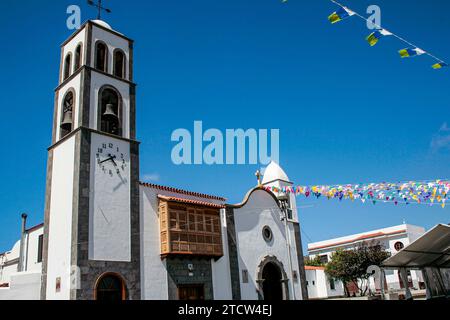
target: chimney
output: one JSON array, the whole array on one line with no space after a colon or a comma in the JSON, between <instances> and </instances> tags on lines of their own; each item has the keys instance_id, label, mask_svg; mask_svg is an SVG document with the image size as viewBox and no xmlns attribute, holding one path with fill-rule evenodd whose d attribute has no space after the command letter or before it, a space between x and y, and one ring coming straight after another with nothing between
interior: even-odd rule
<instances>
[{"instance_id":1,"label":"chimney","mask_svg":"<svg viewBox=\"0 0 450 320\"><path fill-rule=\"evenodd\" d=\"M22 220L21 231L20 250L19 256L18 271L19 272L25 271L25 246L26 226L27 215L28 214L24 213L21 216Z\"/></svg>"}]
</instances>

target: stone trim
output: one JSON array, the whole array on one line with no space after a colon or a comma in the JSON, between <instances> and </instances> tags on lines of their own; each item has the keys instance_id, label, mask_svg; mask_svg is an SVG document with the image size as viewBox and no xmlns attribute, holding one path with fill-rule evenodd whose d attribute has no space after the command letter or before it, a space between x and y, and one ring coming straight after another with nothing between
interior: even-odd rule
<instances>
[{"instance_id":1,"label":"stone trim","mask_svg":"<svg viewBox=\"0 0 450 320\"><path fill-rule=\"evenodd\" d=\"M231 206L227 206L225 210L226 217L228 246L229 263L230 269L230 273L232 293L232 300L241 300L240 280L239 261L238 249L236 233L235 227L234 210Z\"/></svg>"},{"instance_id":2,"label":"stone trim","mask_svg":"<svg viewBox=\"0 0 450 320\"><path fill-rule=\"evenodd\" d=\"M240 208L247 204L252 193L259 190L262 191L267 192L274 200L279 208L281 209L280 202L278 199L272 192L268 191L261 186L256 186L258 187L255 187L248 192L241 203L233 205L227 205L233 208Z\"/></svg>"},{"instance_id":3,"label":"stone trim","mask_svg":"<svg viewBox=\"0 0 450 320\"><path fill-rule=\"evenodd\" d=\"M136 144L140 144L140 142L119 136L114 135L110 134L86 127L82 126L77 128L71 132L63 138L55 143L46 149L49 151L53 149L74 135L81 130L85 130L107 136L117 139Z\"/></svg>"},{"instance_id":4,"label":"stone trim","mask_svg":"<svg viewBox=\"0 0 450 320\"><path fill-rule=\"evenodd\" d=\"M45 300L46 298L47 279L48 259L48 240L49 236L50 216L51 189L52 180L53 160L53 150L49 150L48 154L46 184L45 203L44 218L43 247L42 258L43 256L42 264L41 287L41 300Z\"/></svg>"},{"instance_id":5,"label":"stone trim","mask_svg":"<svg viewBox=\"0 0 450 320\"><path fill-rule=\"evenodd\" d=\"M132 85L131 85L129 89L129 99L130 103L129 118L129 135L130 139L136 139L136 86Z\"/></svg>"},{"instance_id":6,"label":"stone trim","mask_svg":"<svg viewBox=\"0 0 450 320\"><path fill-rule=\"evenodd\" d=\"M296 248L299 274L299 278L301 289L302 296L302 300L308 300L309 298L308 296L308 292L306 284L306 275L304 261L302 243L301 239L300 226L298 222L293 222L295 240L295 244Z\"/></svg>"},{"instance_id":7,"label":"stone trim","mask_svg":"<svg viewBox=\"0 0 450 320\"><path fill-rule=\"evenodd\" d=\"M96 23L91 20L87 20L82 24L78 30L73 33L70 37L63 42L60 46L63 47L68 43L80 32L87 26L92 28L92 25L94 25L98 28L111 33L119 37L128 41L129 42L133 42L135 41L127 37L122 34L110 29L104 27Z\"/></svg>"},{"instance_id":8,"label":"stone trim","mask_svg":"<svg viewBox=\"0 0 450 320\"><path fill-rule=\"evenodd\" d=\"M263 271L265 266L269 263L271 263L277 266L282 274L282 278L281 280L282 284L282 288L283 300L289 300L289 279L283 265L281 261L278 260L275 256L271 255L266 255L262 260L258 266L256 274L257 274L256 281L258 285L258 300L264 300L263 291L263 283L265 279L263 279Z\"/></svg>"},{"instance_id":9,"label":"stone trim","mask_svg":"<svg viewBox=\"0 0 450 320\"><path fill-rule=\"evenodd\" d=\"M105 72L104 72L93 67L85 65L84 65L72 73L69 77L60 83L54 90L54 91L58 91L85 69L87 69L91 71L92 72L96 72L103 75L114 79L125 83L131 86L137 86L136 84L130 81L129 80L114 76L115 75Z\"/></svg>"}]
</instances>

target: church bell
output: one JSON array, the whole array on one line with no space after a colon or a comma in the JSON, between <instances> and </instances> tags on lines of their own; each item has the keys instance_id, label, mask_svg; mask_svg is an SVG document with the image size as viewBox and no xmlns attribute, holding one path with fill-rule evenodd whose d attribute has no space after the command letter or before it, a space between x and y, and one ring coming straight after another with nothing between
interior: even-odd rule
<instances>
[{"instance_id":1,"label":"church bell","mask_svg":"<svg viewBox=\"0 0 450 320\"><path fill-rule=\"evenodd\" d=\"M68 111L64 113L64 115L63 120L61 124L61 128L65 130L71 130L73 119L72 115L72 111Z\"/></svg>"},{"instance_id":2,"label":"church bell","mask_svg":"<svg viewBox=\"0 0 450 320\"><path fill-rule=\"evenodd\" d=\"M118 117L116 113L114 112L114 108L113 104L108 104L107 103L105 112L103 114L104 117L107 118L111 119L118 120Z\"/></svg>"}]
</instances>

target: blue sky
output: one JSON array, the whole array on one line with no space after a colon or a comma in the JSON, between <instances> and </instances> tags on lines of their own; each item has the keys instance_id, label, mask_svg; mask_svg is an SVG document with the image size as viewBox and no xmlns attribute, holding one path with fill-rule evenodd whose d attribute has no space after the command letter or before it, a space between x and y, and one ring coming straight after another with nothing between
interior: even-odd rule
<instances>
[{"instance_id":1,"label":"blue sky","mask_svg":"<svg viewBox=\"0 0 450 320\"><path fill-rule=\"evenodd\" d=\"M226 166L174 166L171 161L171 132L178 128L192 129L194 120L201 120L205 128L231 129L236 128L280 128L280 162L293 182L303 185L415 180L449 178L450 142L450 69L437 71L431 69L432 59L423 56L412 59L400 59L397 51L405 46L394 38L384 38L372 49L364 39L369 33L362 20L354 17L334 25L329 24L326 17L337 8L327 0L302 1L254 0L127 1L107 0L106 4L114 11L106 19L114 28L135 40L135 80L137 84L138 138L141 142L141 176L153 179L158 183L227 197L230 203L240 202L247 190L255 184L256 165ZM0 28L5 45L0 50L2 101L1 134L3 183L0 187L0 251L8 250L19 237L20 212L28 212L30 225L43 221L47 148L50 144L54 89L57 85L59 61L59 46L72 32L65 27L67 5L80 3L83 21L95 17L95 10L87 7L84 1L29 1L0 2ZM449 208L413 206L378 205L298 198L304 243L402 223L403 219L410 223L430 228L437 223L450 221ZM382 25L444 59L450 60L450 43L448 39L450 3L446 0L409 1L403 0L341 0L349 7L363 14L370 3L382 8Z\"/></svg>"}]
</instances>

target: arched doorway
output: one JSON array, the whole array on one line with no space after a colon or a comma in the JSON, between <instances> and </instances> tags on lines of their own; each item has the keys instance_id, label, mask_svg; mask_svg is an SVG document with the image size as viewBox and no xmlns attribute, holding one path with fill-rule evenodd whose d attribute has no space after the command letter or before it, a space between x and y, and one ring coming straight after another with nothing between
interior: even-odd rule
<instances>
[{"instance_id":1,"label":"arched doorway","mask_svg":"<svg viewBox=\"0 0 450 320\"><path fill-rule=\"evenodd\" d=\"M263 294L264 300L271 301L278 301L283 299L282 286L282 274L280 269L273 263L269 262L264 266L262 276L263 280Z\"/></svg>"},{"instance_id":2,"label":"arched doorway","mask_svg":"<svg viewBox=\"0 0 450 320\"><path fill-rule=\"evenodd\" d=\"M258 266L257 271L257 277L256 281L258 284L258 300L289 300L289 286L288 284L289 280L283 266L282 262L278 260L276 256L270 255L266 255L262 260Z\"/></svg>"},{"instance_id":3,"label":"arched doorway","mask_svg":"<svg viewBox=\"0 0 450 320\"><path fill-rule=\"evenodd\" d=\"M125 300L126 294L124 279L117 274L113 273L106 273L99 277L96 284L95 289L95 300L106 301L120 301Z\"/></svg>"}]
</instances>

